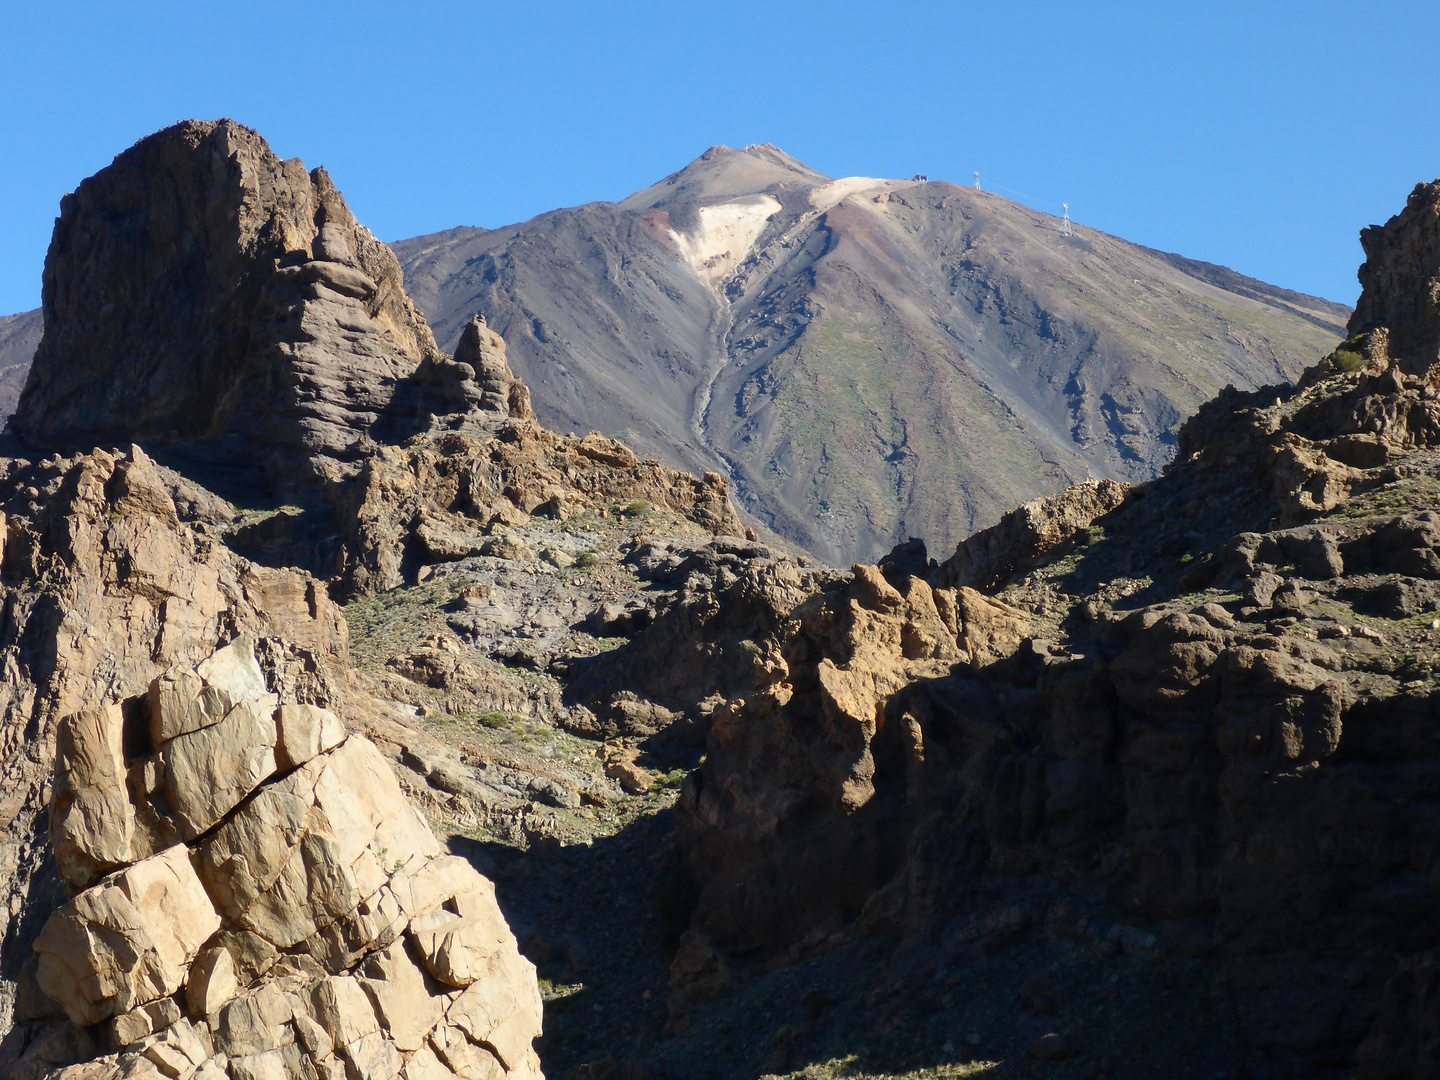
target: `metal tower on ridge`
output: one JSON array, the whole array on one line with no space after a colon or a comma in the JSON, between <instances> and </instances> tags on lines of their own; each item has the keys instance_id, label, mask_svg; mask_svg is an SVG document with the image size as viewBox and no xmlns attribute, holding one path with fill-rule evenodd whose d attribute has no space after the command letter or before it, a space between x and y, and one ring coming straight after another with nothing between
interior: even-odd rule
<instances>
[{"instance_id":1,"label":"metal tower on ridge","mask_svg":"<svg viewBox=\"0 0 1440 1080\"><path fill-rule=\"evenodd\" d=\"M1068 237L1072 235L1071 224L1068 212L1068 203L1062 204L1063 210L1063 215L1061 229L1061 234Z\"/></svg>"},{"instance_id":2,"label":"metal tower on ridge","mask_svg":"<svg viewBox=\"0 0 1440 1080\"><path fill-rule=\"evenodd\" d=\"M974 189L978 191L981 190L980 178L980 174L977 170L974 174Z\"/></svg>"}]
</instances>

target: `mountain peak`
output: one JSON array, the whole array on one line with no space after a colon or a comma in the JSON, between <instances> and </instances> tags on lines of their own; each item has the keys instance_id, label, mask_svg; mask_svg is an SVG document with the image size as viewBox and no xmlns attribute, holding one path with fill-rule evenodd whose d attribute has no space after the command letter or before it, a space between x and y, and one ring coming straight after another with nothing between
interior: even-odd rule
<instances>
[{"instance_id":1,"label":"mountain peak","mask_svg":"<svg viewBox=\"0 0 1440 1080\"><path fill-rule=\"evenodd\" d=\"M830 178L812 169L769 143L750 145L738 150L724 145L713 145L688 165L657 183L628 197L619 204L623 209L640 210L758 194L783 186L816 187L829 182Z\"/></svg>"}]
</instances>

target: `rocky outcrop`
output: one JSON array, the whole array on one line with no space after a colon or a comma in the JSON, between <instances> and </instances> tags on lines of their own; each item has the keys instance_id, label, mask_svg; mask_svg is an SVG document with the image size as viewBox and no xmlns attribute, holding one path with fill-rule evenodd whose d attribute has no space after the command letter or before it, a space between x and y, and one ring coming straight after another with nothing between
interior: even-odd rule
<instances>
[{"instance_id":1,"label":"rocky outcrop","mask_svg":"<svg viewBox=\"0 0 1440 1080\"><path fill-rule=\"evenodd\" d=\"M478 408L510 415L513 376L492 347L479 367L444 357L403 288L403 275L392 251L357 222L326 172L279 159L258 134L231 121L188 121L142 140L64 199L45 267L43 305L46 328L11 427L34 446L61 449L103 440L201 444L200 456L264 470L276 487L347 479L380 441L396 441L427 426L431 416ZM514 387L516 415L524 415L524 387Z\"/></svg>"},{"instance_id":2,"label":"rocky outcrop","mask_svg":"<svg viewBox=\"0 0 1440 1080\"><path fill-rule=\"evenodd\" d=\"M205 1060L209 1075L297 1075L300 1061L402 1061L418 1076L434 1056L462 1075L491 1075L499 1066L475 1040L494 1046L510 1071L534 1069L528 1040L538 1029L538 1000L483 878L443 851L401 795L388 762L338 718L347 713L365 719L374 705L350 683L346 623L318 583L301 573L256 567L228 552L206 522L182 522L176 491L189 517L203 501L133 448L121 459L100 451L42 462L3 461L6 529L0 580L7 616L1 641L6 672L5 827L4 1050L11 1076L30 1077L78 1061L74 1075L188 1075ZM410 1011L416 985L438 994L435 1023L417 1036ZM344 1008L321 1000L331 982L352 999ZM513 1036L484 1034L519 1009Z\"/></svg>"},{"instance_id":3,"label":"rocky outcrop","mask_svg":"<svg viewBox=\"0 0 1440 1080\"><path fill-rule=\"evenodd\" d=\"M88 763L90 776L133 781L114 744L113 728L99 724L115 701L143 694L153 678L171 664L197 664L227 636L249 632L274 681L268 689L293 700L342 710L346 708L348 635L344 621L319 584L301 573L257 567L229 553L207 523L183 523L166 477L137 446L118 458L102 451L39 462L0 459L5 526L0 585L6 616L0 638L4 669L4 795L0 795L3 956L0 1002L9 1017L14 983L36 931L60 893L43 824L58 741L62 759ZM143 822L108 833L105 845L77 848L66 843L61 856L77 873L100 874L131 858L132 845L143 843ZM113 785L71 784L61 788L69 793L64 816L76 826L116 809ZM89 716L59 740L62 717Z\"/></svg>"},{"instance_id":4,"label":"rocky outcrop","mask_svg":"<svg viewBox=\"0 0 1440 1080\"><path fill-rule=\"evenodd\" d=\"M540 1076L531 1041L540 1031L540 1003L532 966L520 956L489 884L463 859L448 855L403 795L389 765L369 741L346 730L334 712L308 704L279 704L243 635L194 668L168 668L128 711L118 703L62 719L52 823L62 873L79 892L52 914L35 943L34 983L81 1029L104 1024L115 1051L55 1077L207 1076ZM13 1076L51 1064L24 1051ZM144 756L128 753L147 733L155 748ZM96 867L120 866L96 881Z\"/></svg>"},{"instance_id":5,"label":"rocky outcrop","mask_svg":"<svg viewBox=\"0 0 1440 1080\"><path fill-rule=\"evenodd\" d=\"M700 479L639 459L623 444L593 433L581 438L558 436L530 419L514 419L500 424L470 425L419 440L403 448L387 446L368 459L337 508L346 553L337 573L346 588L363 593L385 590L416 577L422 568L478 554L506 554L506 528L535 517L564 519L615 503L641 505L680 516L714 533L741 536L746 531L729 502L727 481L713 472ZM487 394L498 398L506 385L502 375L485 374ZM523 384L515 380L503 391L517 401L516 411L524 414ZM490 355L503 364L503 344L491 334ZM481 324L472 324L478 335L488 333Z\"/></svg>"},{"instance_id":6,"label":"rocky outcrop","mask_svg":"<svg viewBox=\"0 0 1440 1080\"><path fill-rule=\"evenodd\" d=\"M1087 481L1049 497L1027 502L1004 516L1000 522L961 541L952 557L940 566L936 580L943 585L994 589L1016 573L1032 567L1123 503L1129 486L1109 479Z\"/></svg>"},{"instance_id":7,"label":"rocky outcrop","mask_svg":"<svg viewBox=\"0 0 1440 1080\"><path fill-rule=\"evenodd\" d=\"M1390 354L1399 358L1406 374L1428 374L1440 357L1440 306L1436 306L1440 276L1440 181L1418 184L1409 196L1405 209L1385 226L1373 226L1362 231L1360 239L1367 259L1358 272L1363 291L1348 326L1352 336L1384 327Z\"/></svg>"},{"instance_id":8,"label":"rocky outcrop","mask_svg":"<svg viewBox=\"0 0 1440 1080\"><path fill-rule=\"evenodd\" d=\"M584 701L601 726L587 734L638 736L703 744L708 715L725 698L746 697L772 684L779 659L776 643L794 609L824 587L847 579L847 575L804 559L800 564L765 545L723 534L703 546L654 536L630 543L624 561L654 592L625 606L614 605L592 612L588 624L595 634L630 638L621 648L564 664L568 695Z\"/></svg>"},{"instance_id":9,"label":"rocky outcrop","mask_svg":"<svg viewBox=\"0 0 1440 1080\"><path fill-rule=\"evenodd\" d=\"M913 575L891 583L874 567L857 566L850 582L820 593L794 610L768 655L764 678L752 693L728 700L713 712L706 762L688 781L676 814L681 846L697 896L691 928L738 951L773 950L804 940L812 946L854 923L869 897L897 871L902 850L886 839L917 808L928 753L922 725L928 718L900 698L911 683L945 677L958 665L983 665L1015 652L1028 629L1024 615L972 590L934 589Z\"/></svg>"},{"instance_id":10,"label":"rocky outcrop","mask_svg":"<svg viewBox=\"0 0 1440 1080\"><path fill-rule=\"evenodd\" d=\"M460 754L401 721L437 704L594 716L539 676L552 658L540 646L569 632L561 615L545 611L524 655L478 624L484 587L459 589L445 630L411 637L378 668L351 670L347 625L331 598L421 583L458 561L488 561L501 600L532 581L504 564L542 566L560 594L611 596L624 571L588 546L588 523L608 521L607 535L654 526L685 533L717 587L737 584L731 563L756 560L720 476L685 477L596 434L565 438L539 428L498 335L476 319L451 357L437 351L403 292L393 256L353 219L324 173L277 160L254 132L226 123L185 123L142 142L84 185L63 207L46 273L46 334L14 430L32 444L86 452L0 459L0 660L4 673L0 1014L5 1076L242 1076L538 1076L539 995L487 881L440 845L403 791L452 828L497 827L527 843L559 834L551 808L577 813L675 781L649 772L633 740L604 747L593 767L525 752ZM688 646L718 667L743 645L701 618ZM777 619L812 589L816 574L778 574L764 619ZM248 510L260 475L299 504L277 512ZM89 450L94 438L139 437L162 454ZM522 674L464 659L459 633ZM676 717L632 694L660 728ZM202 486L218 476L234 504Z\"/></svg>"}]
</instances>

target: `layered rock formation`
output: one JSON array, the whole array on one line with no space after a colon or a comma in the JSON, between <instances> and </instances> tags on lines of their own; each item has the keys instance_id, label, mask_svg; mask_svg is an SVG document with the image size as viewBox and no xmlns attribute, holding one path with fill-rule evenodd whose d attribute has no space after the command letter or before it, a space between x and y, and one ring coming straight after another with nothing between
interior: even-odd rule
<instances>
[{"instance_id":1,"label":"layered rock formation","mask_svg":"<svg viewBox=\"0 0 1440 1080\"><path fill-rule=\"evenodd\" d=\"M556 768L506 766L470 783L455 752L402 722L411 683L474 669L413 639L379 677L351 669L347 624L330 595L363 596L425 580L456 561L535 559L516 533L579 517L662 518L703 540L743 532L721 477L678 475L599 435L563 438L538 426L498 334L473 319L452 356L439 352L404 292L395 258L352 218L326 174L276 159L255 133L225 121L183 124L140 142L66 200L46 267L45 334L11 433L60 454L0 458L0 644L5 680L1 1024L6 1075L85 1077L538 1076L540 1006L533 967L521 957L488 881L439 842L404 792L434 809L437 791L461 790L523 823L532 800L577 809L581 797ZM608 751L593 800L649 786L632 748ZM475 673L488 703L537 692L504 672ZM229 495L268 509L243 511L205 486L217 478ZM540 552L554 568L577 561L553 546ZM128 451L91 448L122 436Z\"/></svg>"},{"instance_id":2,"label":"layered rock formation","mask_svg":"<svg viewBox=\"0 0 1440 1080\"><path fill-rule=\"evenodd\" d=\"M1023 614L971 590L935 589L911 575L892 585L877 568L860 566L850 582L818 594L791 612L765 677L750 695L732 698L714 714L705 765L689 780L678 811L682 850L698 895L691 927L741 952L781 949L805 938L817 941L853 922L869 897L899 869L903 849L888 838L905 814L904 793L919 798L928 756L923 713L888 706L909 684L943 678L958 664L987 665L1015 651L1029 628Z\"/></svg>"},{"instance_id":3,"label":"layered rock formation","mask_svg":"<svg viewBox=\"0 0 1440 1080\"><path fill-rule=\"evenodd\" d=\"M507 527L536 516L558 520L601 508L616 501L639 500L650 506L675 513L717 534L743 535L745 531L729 502L727 481L713 472L702 479L663 468L654 460L642 462L623 444L592 433L580 439L557 436L531 420L513 420L500 425L467 426L399 448L386 447L369 458L337 508L345 547L338 571L347 588L366 593L388 589L413 578L421 565L435 566L498 548ZM503 344L497 354L503 364Z\"/></svg>"},{"instance_id":4,"label":"layered rock formation","mask_svg":"<svg viewBox=\"0 0 1440 1080\"><path fill-rule=\"evenodd\" d=\"M43 827L60 719L145 692L150 681L168 664L198 663L227 636L248 631L271 666L276 689L291 699L344 710L347 698L347 629L320 584L299 573L255 566L229 553L205 521L181 522L207 504L196 488L157 468L137 447L118 458L104 451L37 462L5 458L3 494L6 539L0 573L7 614L3 632L6 697L5 792L0 811L4 827L3 923L6 1014L13 1000L13 982L43 916L58 894Z\"/></svg>"},{"instance_id":5,"label":"layered rock formation","mask_svg":"<svg viewBox=\"0 0 1440 1080\"><path fill-rule=\"evenodd\" d=\"M51 296L105 295L165 261L114 239L181 206L256 225L248 262L217 224L195 266L231 268L233 288L196 280L163 312L164 274L136 311L58 318L28 408L87 409L70 350L106 318L155 378L184 366L158 326L196 327L195 357L238 356L233 409L290 401L245 444L237 418L149 432L159 464L141 447L0 459L0 667L4 673L0 994L3 1067L16 1077L501 1076L536 1072L537 983L484 878L452 851L495 862L507 913L529 924L521 894L557 922L517 926L524 949L573 1000L557 1000L545 1061L589 1075L640 1075L605 1058L669 1030L650 1075L719 1075L773 1064L804 1032L731 1052L725 1028L686 1037L737 983L774 976L785 960L849 961L901 944L891 969L838 1005L808 963L773 1000L731 995L747 1032L793 1004L807 1026L832 1007L866 1037L911 1039L887 1002L903 992L952 1025L972 1022L946 988L1056 952L1105 979L1132 963L1197 981L1238 1003L1233 1031L1211 1016L1164 1014L1168 1027L1218 1044L1204 1061L1261 1076L1425 1076L1434 1069L1436 831L1431 811L1440 619L1440 392L1437 388L1440 184L1421 186L1400 218L1366 236L1365 293L1348 342L1292 386L1221 394L1180 431L1178 461L1154 483L1093 482L1022 506L936 564L917 541L844 573L745 538L721 476L680 476L602 436L560 437L536 424L498 334L480 320L465 325L454 357L407 345L405 302L379 303L387 271L313 175L276 163L226 125L183 125L122 156L58 233ZM257 476L277 444L270 477L309 476L299 507L237 510L196 478ZM1060 1032L1034 1043L1039 1066L1068 1075L1145 1073ZM235 303L253 326L286 289L301 329L226 353ZM137 161L206 190L156 182L156 204L104 225ZM132 397L138 425L189 413L158 386L155 409L98 360L90 377ZM1080 1012L1028 981L1019 998L1062 1028ZM27 410L17 429L63 444L76 430ZM672 846L661 810L704 744L707 755L682 788ZM1086 1002L1138 1048L1131 1017L1098 995ZM671 949L669 1007L635 969L664 971L657 941ZM197 417L223 383L202 371L192 389ZM630 898L667 872L659 914ZM987 1030L1015 1043L1010 998ZM334 594L351 599L357 665Z\"/></svg>"},{"instance_id":6,"label":"layered rock formation","mask_svg":"<svg viewBox=\"0 0 1440 1080\"><path fill-rule=\"evenodd\" d=\"M389 763L336 715L367 716L375 703L350 686L346 626L318 583L299 573L258 568L228 553L204 523L183 523L172 490L187 495L186 482L165 476L137 447L119 461L101 451L39 467L8 461L8 540L5 551L7 708L5 971L10 1076L35 1076L77 1060L74 1075L309 1076L302 1058L321 1070L409 1068L409 1075L496 1075L537 1071L528 1040L540 1029L534 980L494 904L493 889L462 860L449 857L399 791ZM46 850L75 896L64 905ZM58 1002L69 1022L48 1018ZM33 940L38 963L24 959Z\"/></svg>"},{"instance_id":7,"label":"layered rock formation","mask_svg":"<svg viewBox=\"0 0 1440 1080\"><path fill-rule=\"evenodd\" d=\"M234 554L236 507L142 451L89 450L95 440L140 437L192 475L223 475L233 492L298 485L310 513L339 500L357 516L336 552L353 588L387 587L385 542L410 543L418 518L380 537L378 519L394 523L404 478L383 491L369 462L383 440L463 426L490 439L544 441L497 336L475 321L455 358L439 353L403 291L395 258L353 219L324 173L277 160L254 132L226 122L182 124L143 141L66 200L46 268L46 331L13 429L35 446L86 448L81 454L0 458L0 586L4 595L5 771L0 1019L7 1075L126 1076L539 1076L532 1043L541 1018L533 968L521 958L487 881L442 846L404 796L389 761L357 729L382 731L389 745L429 746L425 736L396 736L393 715L350 670L348 630L324 583L294 569L270 569ZM551 438L544 452L486 458L470 443L469 479L507 477L488 499L512 506L543 486L551 499L583 470L546 470L567 449ZM619 463L720 525L734 522L721 486L649 472L632 455ZM460 473L443 463L429 475L451 475L446 512L459 493Z\"/></svg>"},{"instance_id":8,"label":"layered rock formation","mask_svg":"<svg viewBox=\"0 0 1440 1080\"><path fill-rule=\"evenodd\" d=\"M209 444L208 455L230 466L264 467L273 485L290 486L349 477L380 441L394 441L425 427L432 412L460 412L473 405L510 413L509 373L493 363L481 386L467 360L447 361L403 289L403 275L392 251L355 220L326 171L279 159L258 134L230 121L186 122L142 140L64 199L44 271L43 308L46 328L11 427L34 446L65 449L102 441ZM469 358L482 362L476 338Z\"/></svg>"}]
</instances>

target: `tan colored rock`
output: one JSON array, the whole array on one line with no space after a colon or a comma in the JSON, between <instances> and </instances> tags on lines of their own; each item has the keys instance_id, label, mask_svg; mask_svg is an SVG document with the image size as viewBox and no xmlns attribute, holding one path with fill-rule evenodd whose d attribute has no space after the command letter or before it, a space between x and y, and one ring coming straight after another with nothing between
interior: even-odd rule
<instances>
[{"instance_id":1,"label":"tan colored rock","mask_svg":"<svg viewBox=\"0 0 1440 1080\"><path fill-rule=\"evenodd\" d=\"M237 981L242 986L252 985L272 969L278 961L280 954L273 944L253 932L237 927L229 927L217 935L216 942L221 945L230 953L235 969Z\"/></svg>"},{"instance_id":2,"label":"tan colored rock","mask_svg":"<svg viewBox=\"0 0 1440 1080\"><path fill-rule=\"evenodd\" d=\"M114 1017L111 1022L114 1039L118 1046L129 1046L154 1033L169 1027L180 1019L181 1013L173 998L166 997Z\"/></svg>"},{"instance_id":3,"label":"tan colored rock","mask_svg":"<svg viewBox=\"0 0 1440 1080\"><path fill-rule=\"evenodd\" d=\"M468 861L459 856L445 855L423 861L412 871L397 874L391 881L391 887L403 911L408 915L415 915L436 910L459 893L470 892L476 888L476 882L483 879Z\"/></svg>"},{"instance_id":4,"label":"tan colored rock","mask_svg":"<svg viewBox=\"0 0 1440 1080\"><path fill-rule=\"evenodd\" d=\"M166 672L152 681L148 695L151 740L157 747L177 735L203 728L220 721L234 703L216 692L207 693L203 680L193 671L180 669Z\"/></svg>"},{"instance_id":5,"label":"tan colored rock","mask_svg":"<svg viewBox=\"0 0 1440 1080\"><path fill-rule=\"evenodd\" d=\"M183 846L178 846L123 870L64 905L49 921L34 945L40 961L37 976L41 988L64 1008L74 1022L84 1027L174 993L183 984L189 964L203 942L221 926L220 916L212 906Z\"/></svg>"},{"instance_id":6,"label":"tan colored rock","mask_svg":"<svg viewBox=\"0 0 1440 1080\"><path fill-rule=\"evenodd\" d=\"M292 1019L292 1023L301 1042L312 1060L319 1061L332 1056L334 1049L334 1038L322 1025L306 1012L297 1012Z\"/></svg>"},{"instance_id":7,"label":"tan colored rock","mask_svg":"<svg viewBox=\"0 0 1440 1080\"><path fill-rule=\"evenodd\" d=\"M506 931L493 920L464 918L451 912L443 911L415 916L410 922L409 933L431 974L446 985L461 988L467 987L485 974L492 958L504 942Z\"/></svg>"},{"instance_id":8,"label":"tan colored rock","mask_svg":"<svg viewBox=\"0 0 1440 1080\"><path fill-rule=\"evenodd\" d=\"M956 594L955 604L961 629L959 644L972 664L979 667L1014 654L1023 640L1030 636L1032 632L1029 619L1021 611L967 587L961 587Z\"/></svg>"},{"instance_id":9,"label":"tan colored rock","mask_svg":"<svg viewBox=\"0 0 1440 1080\"><path fill-rule=\"evenodd\" d=\"M200 873L221 911L229 918L236 918L277 881L307 831L316 781L324 763L314 762L268 785L227 820L199 846Z\"/></svg>"},{"instance_id":10,"label":"tan colored rock","mask_svg":"<svg viewBox=\"0 0 1440 1080\"><path fill-rule=\"evenodd\" d=\"M165 791L186 839L190 841L213 826L276 771L275 746L277 732L271 704L259 697L241 701L218 724L174 737L159 752L165 770Z\"/></svg>"},{"instance_id":11,"label":"tan colored rock","mask_svg":"<svg viewBox=\"0 0 1440 1080\"><path fill-rule=\"evenodd\" d=\"M343 942L369 943L399 916L398 904L390 915L381 910L358 912L361 904L378 893L395 869L410 860L440 854L440 846L418 813L407 804L389 764L368 740L352 735L341 746L304 767L296 776L318 769L303 838L294 846L277 875L236 917L239 923L282 948L288 948L310 939L343 917L355 914L354 923L326 947L326 963L334 968L353 947ZM214 866L218 875L223 858L207 856L207 866Z\"/></svg>"},{"instance_id":12,"label":"tan colored rock","mask_svg":"<svg viewBox=\"0 0 1440 1080\"><path fill-rule=\"evenodd\" d=\"M390 1080L401 1072L404 1062L395 1045L383 1032L376 1031L344 1046L341 1051L347 1063L347 1076L352 1080Z\"/></svg>"},{"instance_id":13,"label":"tan colored rock","mask_svg":"<svg viewBox=\"0 0 1440 1080\"><path fill-rule=\"evenodd\" d=\"M542 560L558 568L563 569L574 565L575 559L564 550L555 546L546 546L540 550L539 555Z\"/></svg>"},{"instance_id":14,"label":"tan colored rock","mask_svg":"<svg viewBox=\"0 0 1440 1080\"><path fill-rule=\"evenodd\" d=\"M216 1048L230 1057L250 1057L271 1053L295 1042L294 1032L289 1023L299 1007L303 1009L305 1004L282 988L277 981L265 981L220 1009L217 1020L212 1020Z\"/></svg>"},{"instance_id":15,"label":"tan colored rock","mask_svg":"<svg viewBox=\"0 0 1440 1080\"><path fill-rule=\"evenodd\" d=\"M234 704L250 698L265 698L268 692L264 676L255 658L253 637L248 634L240 634L226 646L214 652L196 668L196 673L207 687L211 687L224 694Z\"/></svg>"},{"instance_id":16,"label":"tan colored rock","mask_svg":"<svg viewBox=\"0 0 1440 1080\"><path fill-rule=\"evenodd\" d=\"M449 1023L463 1032L472 1041L491 1048L508 1071L522 1065L531 1049L531 1042L541 1031L542 1004L537 989L515 993L513 987L533 985L534 966L512 945L500 949L492 955L484 973L449 1004L446 1016Z\"/></svg>"},{"instance_id":17,"label":"tan colored rock","mask_svg":"<svg viewBox=\"0 0 1440 1080\"><path fill-rule=\"evenodd\" d=\"M629 795L644 795L650 790L654 782L653 776L636 762L639 752L636 748L623 746L607 747L604 771L606 776L617 781Z\"/></svg>"},{"instance_id":18,"label":"tan colored rock","mask_svg":"<svg viewBox=\"0 0 1440 1080\"><path fill-rule=\"evenodd\" d=\"M409 1052L419 1050L425 1043L427 1035L442 1018L444 1001L428 992L422 971L409 956L403 944L397 941L384 950L370 955L364 963L361 985L370 998L383 1028L399 1050Z\"/></svg>"},{"instance_id":19,"label":"tan colored rock","mask_svg":"<svg viewBox=\"0 0 1440 1080\"><path fill-rule=\"evenodd\" d=\"M254 639L248 634L241 634L226 646L214 652L194 670L173 669L158 676L152 683L148 694L152 741L158 747L175 737L219 723L240 703L249 699L274 701L267 691L264 677L254 656Z\"/></svg>"},{"instance_id":20,"label":"tan colored rock","mask_svg":"<svg viewBox=\"0 0 1440 1080\"><path fill-rule=\"evenodd\" d=\"M441 1062L430 1047L426 1046L410 1056L402 1070L402 1074L405 1080L451 1080L456 1075Z\"/></svg>"},{"instance_id":21,"label":"tan colored rock","mask_svg":"<svg viewBox=\"0 0 1440 1080\"><path fill-rule=\"evenodd\" d=\"M496 901L494 886L462 859L453 856L432 860L413 874L397 876L394 885L403 908L421 911L410 919L408 933L429 973L445 984L463 989L485 974L495 953L505 949L515 951L515 942Z\"/></svg>"},{"instance_id":22,"label":"tan colored rock","mask_svg":"<svg viewBox=\"0 0 1440 1080\"><path fill-rule=\"evenodd\" d=\"M135 827L135 814L126 790L126 768L123 749L123 716L118 702L99 709L87 710L64 718L58 731L55 782L52 806L52 841L61 876L73 886L87 887L107 871L131 858L131 842Z\"/></svg>"},{"instance_id":23,"label":"tan colored rock","mask_svg":"<svg viewBox=\"0 0 1440 1080\"><path fill-rule=\"evenodd\" d=\"M936 581L946 587L971 586L985 591L997 587L1015 573L1033 566L1049 552L1064 543L1122 505L1129 494L1130 485L1107 479L1085 481L1046 498L1030 500L1004 516L995 526L979 531L961 542L952 557L940 566Z\"/></svg>"},{"instance_id":24,"label":"tan colored rock","mask_svg":"<svg viewBox=\"0 0 1440 1080\"><path fill-rule=\"evenodd\" d=\"M339 1046L348 1046L381 1029L375 1007L359 979L349 976L331 976L317 984L310 993L314 1018Z\"/></svg>"},{"instance_id":25,"label":"tan colored rock","mask_svg":"<svg viewBox=\"0 0 1440 1080\"><path fill-rule=\"evenodd\" d=\"M454 1027L440 1026L431 1035L431 1045L439 1061L455 1075L468 1080L505 1080L507 1070L490 1049L475 1044L461 1031Z\"/></svg>"},{"instance_id":26,"label":"tan colored rock","mask_svg":"<svg viewBox=\"0 0 1440 1080\"><path fill-rule=\"evenodd\" d=\"M180 1019L167 1029L144 1040L137 1049L166 1076L172 1078L189 1077L194 1069L210 1058L214 1050L210 1031L202 1024L195 1024Z\"/></svg>"},{"instance_id":27,"label":"tan colored rock","mask_svg":"<svg viewBox=\"0 0 1440 1080\"><path fill-rule=\"evenodd\" d=\"M241 1057L229 1057L225 1064L230 1080L305 1080L308 1075L300 1048L294 1042L260 1054Z\"/></svg>"},{"instance_id":28,"label":"tan colored rock","mask_svg":"<svg viewBox=\"0 0 1440 1080\"><path fill-rule=\"evenodd\" d=\"M294 768L339 745L345 736L344 726L332 711L309 704L287 704L279 706L275 714L277 733L276 756L277 766L283 770Z\"/></svg>"},{"instance_id":29,"label":"tan colored rock","mask_svg":"<svg viewBox=\"0 0 1440 1080\"><path fill-rule=\"evenodd\" d=\"M191 1016L202 1018L211 1016L238 994L239 988L234 962L229 951L222 946L214 946L201 951L190 967L185 987L187 1008Z\"/></svg>"}]
</instances>

